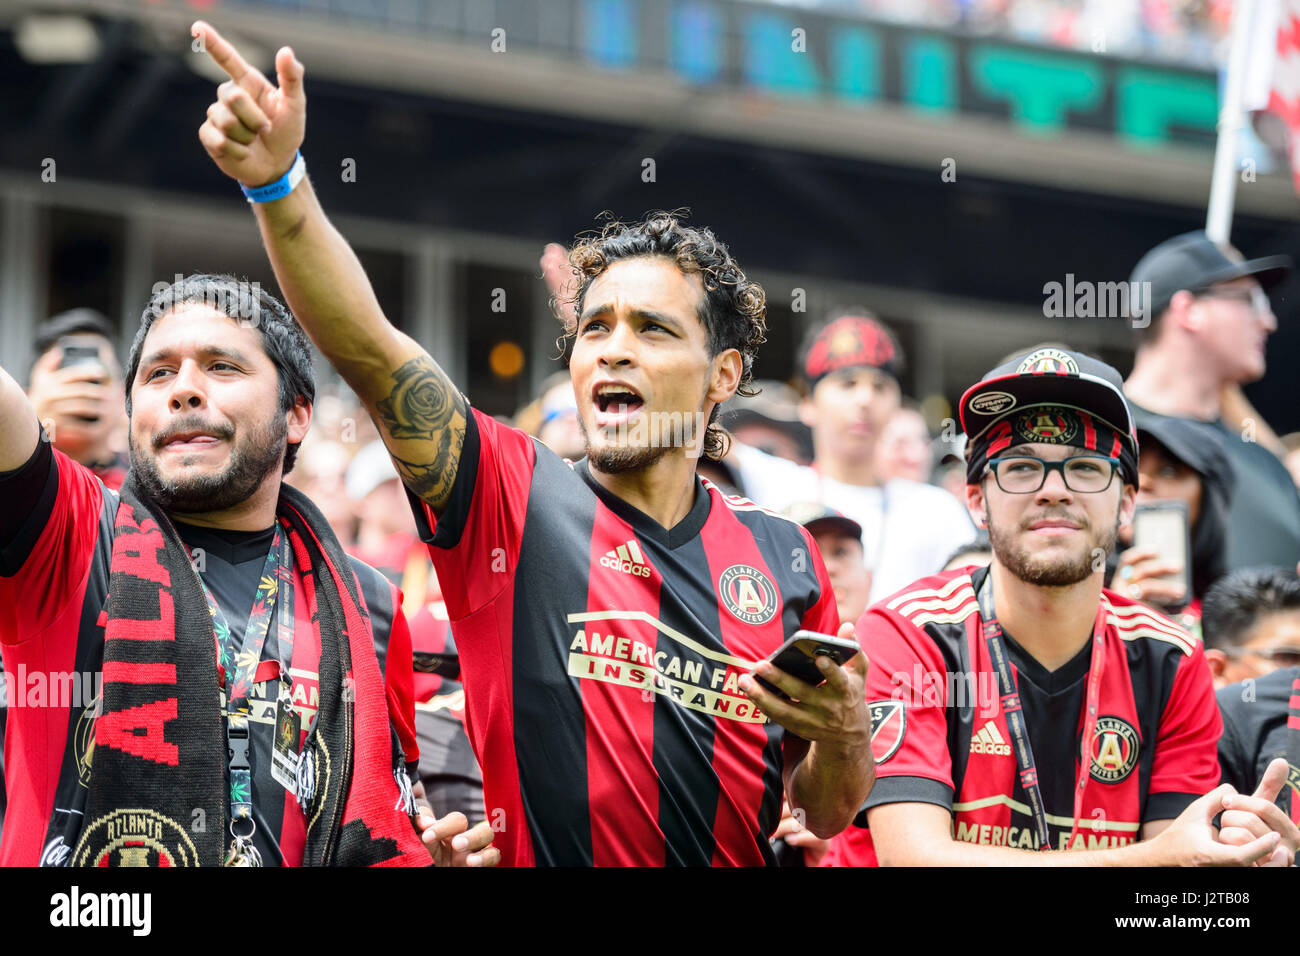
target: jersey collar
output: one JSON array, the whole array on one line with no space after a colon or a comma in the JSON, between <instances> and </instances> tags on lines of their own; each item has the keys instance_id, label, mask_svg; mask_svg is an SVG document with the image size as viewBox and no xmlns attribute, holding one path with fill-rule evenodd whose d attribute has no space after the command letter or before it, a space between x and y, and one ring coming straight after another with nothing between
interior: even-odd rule
<instances>
[{"instance_id":1,"label":"jersey collar","mask_svg":"<svg viewBox=\"0 0 1300 956\"><path fill-rule=\"evenodd\" d=\"M671 550L694 539L699 533L707 520L710 509L710 496L704 488L698 476L694 478L695 486L694 501L688 514L671 529L665 528L652 518L605 488L591 475L587 457L573 464L574 469L593 491L605 506L636 529L638 536L654 540Z\"/></svg>"}]
</instances>

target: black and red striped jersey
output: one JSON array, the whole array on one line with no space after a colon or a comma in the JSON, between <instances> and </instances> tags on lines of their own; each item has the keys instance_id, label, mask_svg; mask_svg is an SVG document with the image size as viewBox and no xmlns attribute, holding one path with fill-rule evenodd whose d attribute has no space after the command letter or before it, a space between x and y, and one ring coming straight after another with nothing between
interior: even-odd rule
<instances>
[{"instance_id":1,"label":"black and red striped jersey","mask_svg":"<svg viewBox=\"0 0 1300 956\"><path fill-rule=\"evenodd\" d=\"M1050 673L1005 634L1007 648L1025 716L1054 849L1090 849L1122 846L1138 839L1142 823L1175 817L1192 801L1219 784L1217 745L1222 726L1201 644L1167 618L1123 596L1103 590L1105 667L1093 740L1082 741L1086 691L1093 642L1089 640L1075 658ZM872 664L866 689L872 713L877 779L864 809L888 803L916 802L940 805L952 812L955 839L981 844L1038 849L1034 825L1020 781L995 674L981 630L976 594L988 570L966 568L923 579L867 610L856 630ZM875 865L865 814L835 841L825 865ZM1074 837L1074 792L1082 758L1090 761L1078 829Z\"/></svg>"},{"instance_id":2,"label":"black and red striped jersey","mask_svg":"<svg viewBox=\"0 0 1300 956\"><path fill-rule=\"evenodd\" d=\"M781 816L783 729L760 713L738 687L738 678L800 628L833 633L839 624L833 594L814 543L801 526L699 480L691 512L668 530L596 483L584 461L570 464L524 434L474 410L469 419L459 473L441 519L413 498L422 535L429 542L459 651L470 735L483 769L487 815L507 865L760 865L773 860L768 838Z\"/></svg>"}]
</instances>

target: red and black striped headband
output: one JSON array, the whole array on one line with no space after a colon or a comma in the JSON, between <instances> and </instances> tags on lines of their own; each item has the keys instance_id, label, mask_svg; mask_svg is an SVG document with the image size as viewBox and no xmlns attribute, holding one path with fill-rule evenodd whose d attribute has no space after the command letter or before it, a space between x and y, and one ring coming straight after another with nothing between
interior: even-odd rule
<instances>
[{"instance_id":1,"label":"red and black striped headband","mask_svg":"<svg viewBox=\"0 0 1300 956\"><path fill-rule=\"evenodd\" d=\"M1138 482L1136 445L1122 433L1107 422L1079 409L1062 405L1045 404L1020 408L998 420L967 446L967 484L978 484L982 479L989 459L996 457L1013 447L1025 444L1041 443L1069 445L1119 459L1121 476L1125 482L1136 486Z\"/></svg>"}]
</instances>

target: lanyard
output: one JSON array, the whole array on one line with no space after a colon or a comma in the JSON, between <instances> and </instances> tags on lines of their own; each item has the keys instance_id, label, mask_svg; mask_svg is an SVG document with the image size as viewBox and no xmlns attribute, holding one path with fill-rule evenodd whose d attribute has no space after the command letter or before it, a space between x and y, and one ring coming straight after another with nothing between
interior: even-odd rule
<instances>
[{"instance_id":1,"label":"lanyard","mask_svg":"<svg viewBox=\"0 0 1300 956\"><path fill-rule=\"evenodd\" d=\"M1292 821L1300 824L1300 670L1293 680L1288 705L1287 735L1288 741L1287 751L1288 764L1289 814Z\"/></svg>"},{"instance_id":2,"label":"lanyard","mask_svg":"<svg viewBox=\"0 0 1300 956\"><path fill-rule=\"evenodd\" d=\"M1012 740L1020 781L1027 798L1039 841L1040 850L1051 850L1050 835L1045 808L1023 711L1003 639L1003 630L995 615L992 590L992 571L986 574L978 595L983 633L998 681L1002 708ZM1101 683L1105 662L1105 640L1106 610L1104 604L1098 611L1092 638L1093 644L1087 690L1086 711L1082 737L1083 751L1080 755L1080 768L1074 794L1072 827L1067 846L1073 843L1081 821L1085 788L1090 772L1092 738L1097 722Z\"/></svg>"},{"instance_id":3,"label":"lanyard","mask_svg":"<svg viewBox=\"0 0 1300 956\"><path fill-rule=\"evenodd\" d=\"M232 833L234 821L252 820L251 785L251 768L249 762L248 700L277 598L282 598L277 631L281 655L292 661L293 635L293 604L292 555L287 537L277 523L274 537L267 556L242 641L236 647L225 615L201 576L200 581L213 625L219 659L226 674L226 706ZM291 680L287 667L282 675L280 694L283 698L290 693Z\"/></svg>"}]
</instances>

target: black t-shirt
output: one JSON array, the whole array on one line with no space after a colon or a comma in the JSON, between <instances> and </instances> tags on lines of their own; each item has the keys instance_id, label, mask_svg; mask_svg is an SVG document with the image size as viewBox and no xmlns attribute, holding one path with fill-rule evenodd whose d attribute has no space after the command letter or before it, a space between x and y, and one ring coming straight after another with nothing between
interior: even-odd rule
<instances>
[{"instance_id":1,"label":"black t-shirt","mask_svg":"<svg viewBox=\"0 0 1300 956\"><path fill-rule=\"evenodd\" d=\"M1206 422L1185 416L1168 416L1211 425L1223 438L1223 448L1232 464L1235 480L1227 518L1226 567L1227 571L1265 565L1294 567L1300 559L1300 495L1287 469L1275 455L1257 442L1244 440L1242 434L1229 428L1221 421Z\"/></svg>"},{"instance_id":2,"label":"black t-shirt","mask_svg":"<svg viewBox=\"0 0 1300 956\"><path fill-rule=\"evenodd\" d=\"M1217 691L1217 699L1223 718L1224 728L1218 750L1223 782L1233 785L1239 792L1253 793L1268 765L1275 758L1288 756L1288 703L1300 678L1300 666L1281 669L1250 682L1229 685ZM1291 818L1300 817L1300 796L1291 783ZM1288 786L1284 786L1277 802L1286 809ZM1292 766L1291 781L1300 780L1300 770ZM1293 764L1300 759L1300 753L1289 756Z\"/></svg>"},{"instance_id":3,"label":"black t-shirt","mask_svg":"<svg viewBox=\"0 0 1300 956\"><path fill-rule=\"evenodd\" d=\"M1079 719L1083 709L1093 641L1086 640L1082 649L1069 661L1050 672L1026 651L1009 634L1003 633L1007 654L1015 669L1016 682L1038 774L1041 794L1048 813L1064 817L1073 817L1076 755L1080 753Z\"/></svg>"},{"instance_id":4,"label":"black t-shirt","mask_svg":"<svg viewBox=\"0 0 1300 956\"><path fill-rule=\"evenodd\" d=\"M1257 442L1244 441L1239 433L1227 429L1221 421L1213 424L1225 437L1224 446L1232 463L1236 481L1228 516L1228 532L1226 562L1228 570L1267 565L1294 568L1300 559L1300 496L1289 473L1278 457Z\"/></svg>"}]
</instances>

